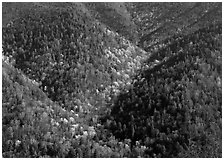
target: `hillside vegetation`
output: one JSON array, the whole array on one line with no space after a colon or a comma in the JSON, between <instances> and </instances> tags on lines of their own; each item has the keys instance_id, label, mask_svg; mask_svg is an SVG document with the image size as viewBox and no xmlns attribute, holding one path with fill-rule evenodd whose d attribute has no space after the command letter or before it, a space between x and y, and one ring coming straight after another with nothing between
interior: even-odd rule
<instances>
[{"instance_id":1,"label":"hillside vegetation","mask_svg":"<svg viewBox=\"0 0 224 160\"><path fill-rule=\"evenodd\" d=\"M222 15L221 11L222 6L221 3L203 3L199 2L181 3L175 3L171 2L163 3L156 2L154 3L130 3L127 7L131 14L135 23L138 27L139 41L139 45L146 49L147 51L155 49L164 40L168 37L172 37L175 33L187 34L191 33L207 25L212 24L221 23Z\"/></svg>"},{"instance_id":2,"label":"hillside vegetation","mask_svg":"<svg viewBox=\"0 0 224 160\"><path fill-rule=\"evenodd\" d=\"M147 68L143 70L134 78L132 87L127 91L119 95L113 106L111 119L112 123L110 127L115 136L121 139L130 138L133 143L137 141L148 148L145 153L151 157L155 156L164 157L178 156L179 151L181 155L185 153L181 149L188 149L191 155L202 157L212 156L218 156L221 151L221 122L221 93L221 43L217 42L221 40L221 25L218 26L210 26L187 36L178 37L180 40L172 42L164 49L153 54L146 63ZM151 69L153 57L162 61L155 65ZM217 134L215 139L212 134Z\"/></svg>"},{"instance_id":3,"label":"hillside vegetation","mask_svg":"<svg viewBox=\"0 0 224 160\"><path fill-rule=\"evenodd\" d=\"M81 158L118 157L221 157L222 149L222 104L221 81L222 77L221 44L222 35L221 8L219 3L97 3L39 3L3 3L3 27L2 48L3 52L2 69L2 113L3 157L77 157ZM176 28L181 28L176 32Z\"/></svg>"}]
</instances>

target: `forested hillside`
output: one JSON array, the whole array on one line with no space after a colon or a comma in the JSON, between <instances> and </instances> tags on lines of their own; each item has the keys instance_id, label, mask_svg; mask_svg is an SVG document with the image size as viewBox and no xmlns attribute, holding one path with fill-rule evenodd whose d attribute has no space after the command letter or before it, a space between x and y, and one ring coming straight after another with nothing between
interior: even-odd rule
<instances>
[{"instance_id":1,"label":"forested hillside","mask_svg":"<svg viewBox=\"0 0 224 160\"><path fill-rule=\"evenodd\" d=\"M219 3L203 3L199 2L179 3L168 2L162 4L158 2L153 3L129 3L127 8L131 14L133 18L133 20L137 26L137 30L139 39L139 45L148 51L151 49L159 48L158 47L167 37L171 37L177 33L185 34L189 34L201 28L203 28L207 25L221 23L222 17L222 5Z\"/></svg>"},{"instance_id":2,"label":"forested hillside","mask_svg":"<svg viewBox=\"0 0 224 160\"><path fill-rule=\"evenodd\" d=\"M222 83L222 62L221 57L222 39L221 7L220 3L36 3L3 3L2 72L2 131L3 157L83 157L87 158L112 157L221 157L222 153Z\"/></svg>"},{"instance_id":3,"label":"forested hillside","mask_svg":"<svg viewBox=\"0 0 224 160\"><path fill-rule=\"evenodd\" d=\"M210 26L187 36L180 37L180 43L173 42L163 49L153 54L147 61L146 66L151 66L152 57L162 61L151 68L150 67L143 70L134 78L132 87L126 92L120 94L113 106L111 119L113 119L111 129L115 136L122 139L129 138L134 142L138 141L149 148L144 152L151 156L156 155L163 157L177 156L181 149L188 149L190 153L195 152L195 148L200 151L198 157L204 157L211 156L210 153L217 155L222 151L217 149L221 147L221 100L222 96L221 89L221 43L217 42L221 40L221 25L217 26ZM212 134L218 134L215 139Z\"/></svg>"}]
</instances>

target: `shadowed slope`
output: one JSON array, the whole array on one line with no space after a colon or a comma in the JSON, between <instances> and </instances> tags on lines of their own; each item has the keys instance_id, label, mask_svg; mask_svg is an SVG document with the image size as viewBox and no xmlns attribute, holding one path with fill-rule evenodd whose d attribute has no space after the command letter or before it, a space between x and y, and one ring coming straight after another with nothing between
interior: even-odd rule
<instances>
[{"instance_id":1,"label":"shadowed slope","mask_svg":"<svg viewBox=\"0 0 224 160\"><path fill-rule=\"evenodd\" d=\"M145 145L149 148L144 152L151 157L176 157L179 152L185 153L184 149L194 157L220 157L221 145L221 82L221 25L215 25L197 31L190 35L181 37L177 37L171 45L162 50L151 55L155 58L149 58L145 65L147 69L143 70L133 81L132 87L126 92L117 97L117 101L113 104L113 108L111 113L112 119L111 129L117 138L131 138L133 146L137 140L143 145ZM158 57L156 56L161 56L159 63L153 61ZM193 152L195 148L198 152ZM172 44L176 47L171 48ZM196 148L192 147L196 144Z\"/></svg>"}]
</instances>

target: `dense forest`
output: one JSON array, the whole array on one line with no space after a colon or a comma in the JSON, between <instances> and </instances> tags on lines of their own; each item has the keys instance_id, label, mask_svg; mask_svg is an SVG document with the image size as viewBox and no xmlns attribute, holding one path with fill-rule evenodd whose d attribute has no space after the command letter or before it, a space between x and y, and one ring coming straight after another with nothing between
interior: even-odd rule
<instances>
[{"instance_id":1,"label":"dense forest","mask_svg":"<svg viewBox=\"0 0 224 160\"><path fill-rule=\"evenodd\" d=\"M21 158L51 158L55 157L62 158L121 158L125 157L132 158L193 158L222 157L222 35L222 3L161 3L156 2L140 3L94 3L54 3L40 2L25 3L3 2L2 7L2 126L2 157Z\"/></svg>"}]
</instances>

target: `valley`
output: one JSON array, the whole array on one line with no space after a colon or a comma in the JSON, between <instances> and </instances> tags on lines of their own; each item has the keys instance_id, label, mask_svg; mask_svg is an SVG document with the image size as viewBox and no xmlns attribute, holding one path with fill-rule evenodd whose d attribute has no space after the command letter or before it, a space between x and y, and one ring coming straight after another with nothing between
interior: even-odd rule
<instances>
[{"instance_id":1,"label":"valley","mask_svg":"<svg viewBox=\"0 0 224 160\"><path fill-rule=\"evenodd\" d=\"M160 3L156 2L144 3L132 3L128 2L112 3L91 2L85 3L50 3L42 2L22 3L3 2L2 7L2 122L2 156L13 158L76 158L160 158L195 158L222 157L222 41L222 7L220 3Z\"/></svg>"}]
</instances>

